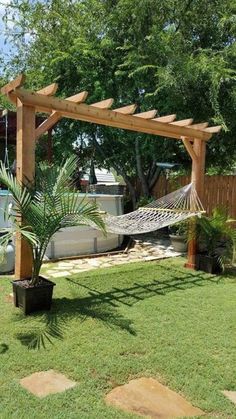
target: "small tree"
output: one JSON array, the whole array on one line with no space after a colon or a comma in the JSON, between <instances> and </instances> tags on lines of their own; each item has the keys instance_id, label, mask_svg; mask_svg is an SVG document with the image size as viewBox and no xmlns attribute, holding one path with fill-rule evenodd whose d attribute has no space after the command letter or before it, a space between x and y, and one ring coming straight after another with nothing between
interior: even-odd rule
<instances>
[{"instance_id":1,"label":"small tree","mask_svg":"<svg viewBox=\"0 0 236 419\"><path fill-rule=\"evenodd\" d=\"M8 242L16 233L20 233L28 243L32 251L33 263L32 273L30 284L36 286L40 281L39 274L45 253L48 245L53 235L62 228L71 226L91 224L98 227L105 233L105 228L103 220L96 204L86 202L85 199L80 200L79 194L73 188L72 176L76 168L76 157L73 156L67 159L65 163L59 166L49 166L45 163L41 163L36 170L35 182L28 182L27 184L21 185L12 175L8 173L5 166L1 163L0 168L0 182L4 184L12 195L14 201L12 210L9 216L12 226L10 229L2 229L3 236L0 239L0 244L4 248Z\"/></svg>"}]
</instances>

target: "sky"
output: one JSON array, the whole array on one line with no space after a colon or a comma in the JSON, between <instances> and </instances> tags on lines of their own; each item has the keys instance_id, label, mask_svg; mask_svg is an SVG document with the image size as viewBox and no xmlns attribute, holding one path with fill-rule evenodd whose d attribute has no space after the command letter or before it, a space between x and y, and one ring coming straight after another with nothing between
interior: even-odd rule
<instances>
[{"instance_id":1,"label":"sky","mask_svg":"<svg viewBox=\"0 0 236 419\"><path fill-rule=\"evenodd\" d=\"M11 46L8 40L5 39L6 34L5 29L5 25L3 21L3 16L4 18L5 10L8 3L9 5L10 0L0 0L0 49L1 55L3 55L5 60L6 59L7 59Z\"/></svg>"}]
</instances>

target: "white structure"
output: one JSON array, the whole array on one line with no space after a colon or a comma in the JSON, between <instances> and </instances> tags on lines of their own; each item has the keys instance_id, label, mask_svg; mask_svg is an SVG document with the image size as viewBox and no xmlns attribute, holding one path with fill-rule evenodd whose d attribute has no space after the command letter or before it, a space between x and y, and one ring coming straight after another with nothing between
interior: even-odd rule
<instances>
[{"instance_id":1,"label":"white structure","mask_svg":"<svg viewBox=\"0 0 236 419\"><path fill-rule=\"evenodd\" d=\"M0 228L4 228L12 226L11 225L10 221L8 219L7 214L9 214L9 212L11 205L12 201L12 197L10 193L6 190L0 190Z\"/></svg>"},{"instance_id":2,"label":"white structure","mask_svg":"<svg viewBox=\"0 0 236 419\"><path fill-rule=\"evenodd\" d=\"M46 256L50 259L54 259L87 254L103 252L114 249L122 243L123 236L108 233L105 237L102 232L89 226L79 226L77 227L70 227L62 229L57 233L54 236L47 249ZM123 202L122 200L123 196L117 195L93 194L81 194L78 195L82 200L85 196L88 201L97 203L101 210L109 213L113 215L119 215L123 214ZM4 218L4 211L8 208L11 201L11 195L6 191L0 190L0 227L10 227L10 223Z\"/></svg>"},{"instance_id":3,"label":"white structure","mask_svg":"<svg viewBox=\"0 0 236 419\"><path fill-rule=\"evenodd\" d=\"M61 230L55 234L48 247L46 254L47 257L51 259L64 258L64 257L81 255L104 252L118 247L122 242L124 236L108 233L105 237L102 232L89 226L79 226L77 227L69 227ZM113 215L119 215L123 214L123 205L122 196L118 195L92 194L88 194L86 195L81 193L79 196L83 199L85 195L88 201L97 203L102 211L105 211Z\"/></svg>"}]
</instances>

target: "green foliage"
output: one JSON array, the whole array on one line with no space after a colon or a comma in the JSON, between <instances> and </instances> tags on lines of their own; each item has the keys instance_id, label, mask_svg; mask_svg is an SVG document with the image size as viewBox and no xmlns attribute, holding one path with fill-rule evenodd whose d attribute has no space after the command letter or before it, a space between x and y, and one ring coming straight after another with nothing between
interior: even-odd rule
<instances>
[{"instance_id":1,"label":"green foliage","mask_svg":"<svg viewBox=\"0 0 236 419\"><path fill-rule=\"evenodd\" d=\"M155 199L152 197L141 196L137 202L137 208L145 206L153 202Z\"/></svg>"},{"instance_id":2,"label":"green foliage","mask_svg":"<svg viewBox=\"0 0 236 419\"><path fill-rule=\"evenodd\" d=\"M235 68L236 45L235 40L235 8L233 0L207 2L203 0L190 1L162 0L144 0L136 2L129 0L93 0L74 2L67 0L30 1L12 0L6 8L6 21L10 18L9 36L17 52L7 64L4 74L6 78L23 70L27 73L28 87L36 89L55 81L59 83L59 94L65 97L81 90L89 90L88 103L111 97L115 98L115 107L135 102L141 112L155 107L160 115L177 113L177 118L194 117L195 121L208 121L214 124L222 124L224 129L218 136L214 136L209 143L207 157L207 170L213 167L216 173L231 169L236 159L235 134L236 127L235 116L236 103ZM149 195L153 183L158 175L155 165L156 161L178 161L187 170L190 165L190 160L181 142L139 134L138 148L134 147L138 135L119 130L63 120L58 124L54 138L54 156L57 161L73 152L73 143L77 142L81 166L86 165L91 156L82 151L88 147L95 158L98 166L112 167L132 185L134 178L142 177L142 195ZM142 158L138 168L137 150Z\"/></svg>"},{"instance_id":3,"label":"green foliage","mask_svg":"<svg viewBox=\"0 0 236 419\"><path fill-rule=\"evenodd\" d=\"M235 254L236 244L236 230L233 224L232 225L232 220L228 217L227 212L224 208L215 208L212 213L211 217L203 216L197 219L196 237L199 244L210 256L220 256L223 262L230 260L232 262Z\"/></svg>"},{"instance_id":4,"label":"green foliage","mask_svg":"<svg viewBox=\"0 0 236 419\"><path fill-rule=\"evenodd\" d=\"M30 183L21 186L12 175L8 173L2 162L0 168L0 182L4 184L12 195L14 199L14 206L12 212L9 217L13 227L9 231L5 229L1 232L5 233L0 239L0 245L6 246L10 238L15 234L20 232L27 241L32 249L33 259L33 268L31 281L34 286L39 282L39 273L46 250L50 240L55 233L64 227L80 225L93 224L105 231L104 223L99 213L97 205L80 200L79 194L73 190L71 180L76 167L76 160L74 155L59 166L47 166L44 162L37 167L35 182L34 184ZM23 227L19 220L19 215L23 220Z\"/></svg>"},{"instance_id":5,"label":"green foliage","mask_svg":"<svg viewBox=\"0 0 236 419\"><path fill-rule=\"evenodd\" d=\"M187 238L188 229L189 223L189 219L188 221L184 221L180 222L174 224L169 227L170 234L176 235L179 236L185 236Z\"/></svg>"}]
</instances>

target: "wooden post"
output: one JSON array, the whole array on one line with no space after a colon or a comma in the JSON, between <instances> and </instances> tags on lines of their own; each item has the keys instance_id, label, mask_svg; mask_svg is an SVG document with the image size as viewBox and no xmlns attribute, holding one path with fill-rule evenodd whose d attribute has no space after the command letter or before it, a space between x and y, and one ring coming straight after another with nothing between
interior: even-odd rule
<instances>
[{"instance_id":1,"label":"wooden post","mask_svg":"<svg viewBox=\"0 0 236 419\"><path fill-rule=\"evenodd\" d=\"M35 173L35 107L27 106L21 103L20 100L17 100L17 151L16 174L17 180L22 183L33 180ZM20 234L16 240L15 272L16 279L23 279L31 276L32 270L32 254L31 249L28 244Z\"/></svg>"},{"instance_id":2,"label":"wooden post","mask_svg":"<svg viewBox=\"0 0 236 419\"><path fill-rule=\"evenodd\" d=\"M193 145L193 149L195 153L196 158L192 160L192 167L191 180L195 185L196 190L201 201L204 203L204 188L205 166L206 142L198 139L194 139ZM185 266L186 267L194 269L196 268L196 263L197 245L196 240L191 240L188 245L188 261ZM193 220L193 224L190 228L195 229L195 223Z\"/></svg>"}]
</instances>

